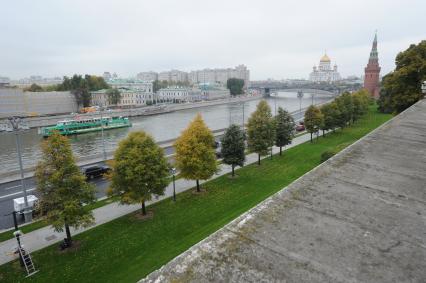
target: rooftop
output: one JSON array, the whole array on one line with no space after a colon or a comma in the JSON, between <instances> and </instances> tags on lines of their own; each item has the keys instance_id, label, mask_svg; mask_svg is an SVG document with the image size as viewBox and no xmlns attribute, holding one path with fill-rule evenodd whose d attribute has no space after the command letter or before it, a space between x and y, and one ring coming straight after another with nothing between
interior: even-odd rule
<instances>
[{"instance_id":1,"label":"rooftop","mask_svg":"<svg viewBox=\"0 0 426 283\"><path fill-rule=\"evenodd\" d=\"M143 280L147 282L283 282L422 282L426 276L424 265L426 254L426 126L426 100L422 100L384 125L296 181L167 264Z\"/></svg>"}]
</instances>

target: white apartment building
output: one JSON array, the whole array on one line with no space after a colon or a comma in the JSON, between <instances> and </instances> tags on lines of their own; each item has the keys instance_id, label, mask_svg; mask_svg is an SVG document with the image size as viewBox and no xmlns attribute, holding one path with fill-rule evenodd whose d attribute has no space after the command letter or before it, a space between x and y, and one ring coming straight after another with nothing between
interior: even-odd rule
<instances>
[{"instance_id":1,"label":"white apartment building","mask_svg":"<svg viewBox=\"0 0 426 283\"><path fill-rule=\"evenodd\" d=\"M158 73L151 71L147 72L142 72L138 73L136 77L137 77L138 80L148 82L152 82L158 79Z\"/></svg>"},{"instance_id":2,"label":"white apartment building","mask_svg":"<svg viewBox=\"0 0 426 283\"><path fill-rule=\"evenodd\" d=\"M199 101L202 100L202 94L200 89L189 88L181 87L171 87L167 88L164 88L157 91L157 99L161 102L174 102L178 103L187 102Z\"/></svg>"},{"instance_id":3,"label":"white apartment building","mask_svg":"<svg viewBox=\"0 0 426 283\"><path fill-rule=\"evenodd\" d=\"M160 81L164 81L183 82L188 81L188 73L178 70L170 70L172 71L168 71L160 72L158 75L158 80Z\"/></svg>"},{"instance_id":4,"label":"white apartment building","mask_svg":"<svg viewBox=\"0 0 426 283\"><path fill-rule=\"evenodd\" d=\"M239 65L234 68L218 69L205 69L201 70L191 71L189 75L189 79L193 84L206 83L214 84L217 83L223 86L226 86L227 80L233 78L244 79L246 89L249 85L250 76L250 72L245 65Z\"/></svg>"},{"instance_id":5,"label":"white apartment building","mask_svg":"<svg viewBox=\"0 0 426 283\"><path fill-rule=\"evenodd\" d=\"M104 90L95 91L91 92L92 98L92 105L103 107L109 107L113 106L122 107L138 107L147 105L152 103L154 99L154 95L152 92L150 93L139 90L120 89L121 97L120 102L116 105L110 104L108 97L108 90L104 89Z\"/></svg>"}]
</instances>

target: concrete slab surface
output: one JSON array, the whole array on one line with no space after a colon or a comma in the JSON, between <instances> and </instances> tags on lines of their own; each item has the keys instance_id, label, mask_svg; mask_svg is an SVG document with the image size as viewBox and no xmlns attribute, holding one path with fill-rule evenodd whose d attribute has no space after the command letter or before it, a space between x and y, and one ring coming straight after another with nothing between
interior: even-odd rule
<instances>
[{"instance_id":1,"label":"concrete slab surface","mask_svg":"<svg viewBox=\"0 0 426 283\"><path fill-rule=\"evenodd\" d=\"M140 282L426 282L426 100L422 100L384 125L313 170L206 239L193 247L150 275Z\"/></svg>"}]
</instances>

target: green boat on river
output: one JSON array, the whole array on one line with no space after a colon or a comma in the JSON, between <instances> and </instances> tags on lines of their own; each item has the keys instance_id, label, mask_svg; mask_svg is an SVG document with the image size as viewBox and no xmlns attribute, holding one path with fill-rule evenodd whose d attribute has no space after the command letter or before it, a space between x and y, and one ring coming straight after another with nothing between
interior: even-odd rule
<instances>
[{"instance_id":1,"label":"green boat on river","mask_svg":"<svg viewBox=\"0 0 426 283\"><path fill-rule=\"evenodd\" d=\"M62 135L70 135L79 134L98 131L105 130L127 127L131 127L132 125L130 121L127 117L104 117L102 118L86 118L70 120L66 120L60 121L54 126L49 127L45 127L41 129L40 133L43 137L47 137L51 135L54 131L58 131Z\"/></svg>"}]
</instances>

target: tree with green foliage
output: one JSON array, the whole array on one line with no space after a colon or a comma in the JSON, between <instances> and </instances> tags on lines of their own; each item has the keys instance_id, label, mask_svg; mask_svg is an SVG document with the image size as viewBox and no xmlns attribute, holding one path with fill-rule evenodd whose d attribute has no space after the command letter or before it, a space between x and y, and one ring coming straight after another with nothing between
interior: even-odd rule
<instances>
[{"instance_id":1,"label":"tree with green foliage","mask_svg":"<svg viewBox=\"0 0 426 283\"><path fill-rule=\"evenodd\" d=\"M111 88L107 90L107 95L109 104L113 105L117 106L116 105L120 103L122 97L121 94L120 90L116 88Z\"/></svg>"},{"instance_id":2,"label":"tree with green foliage","mask_svg":"<svg viewBox=\"0 0 426 283\"><path fill-rule=\"evenodd\" d=\"M24 91L35 92L40 92L44 91L43 87L42 87L39 85L35 83L32 83L30 87L24 88Z\"/></svg>"},{"instance_id":3,"label":"tree with green foliage","mask_svg":"<svg viewBox=\"0 0 426 283\"><path fill-rule=\"evenodd\" d=\"M61 135L55 131L49 138L42 143L42 159L37 165L35 174L37 181L37 188L39 199L39 207L41 214L46 216L47 222L52 225L55 231L62 232L65 228L68 246L72 244L72 240L69 226L76 228L83 227L87 227L93 224L94 219L91 211L84 208L84 205L95 201L94 187L86 182L86 178L81 172L74 159L68 138Z\"/></svg>"},{"instance_id":4,"label":"tree with green foliage","mask_svg":"<svg viewBox=\"0 0 426 283\"><path fill-rule=\"evenodd\" d=\"M313 133L315 133L319 131L320 127L323 122L323 116L319 108L313 105L309 106L305 113L304 118L304 124L306 129L310 134L310 141L312 142L313 140L312 135L313 137Z\"/></svg>"},{"instance_id":5,"label":"tree with green foliage","mask_svg":"<svg viewBox=\"0 0 426 283\"><path fill-rule=\"evenodd\" d=\"M396 65L396 69L382 78L382 88L378 102L380 111L389 113L392 112L401 112L415 103L423 97L421 86L422 82L426 80L426 40L422 40L418 45L413 44L406 50L398 54L395 61Z\"/></svg>"},{"instance_id":6,"label":"tree with green foliage","mask_svg":"<svg viewBox=\"0 0 426 283\"><path fill-rule=\"evenodd\" d=\"M238 125L232 124L226 131L224 135L221 140L222 145L221 149L221 153L223 158L223 163L231 165L232 169L232 177L234 177L234 170L235 166L243 166L245 159L245 134L243 130L242 131Z\"/></svg>"},{"instance_id":7,"label":"tree with green foliage","mask_svg":"<svg viewBox=\"0 0 426 283\"><path fill-rule=\"evenodd\" d=\"M356 120L362 116L368 111L368 107L370 99L369 92L364 89L362 89L352 94L353 108L353 120Z\"/></svg>"},{"instance_id":8,"label":"tree with green foliage","mask_svg":"<svg viewBox=\"0 0 426 283\"><path fill-rule=\"evenodd\" d=\"M278 111L278 112L274 119L275 119L275 127L276 131L275 144L277 146L280 148L280 155L282 155L282 147L291 144L292 139L294 138L295 124L293 117L285 110L279 106Z\"/></svg>"},{"instance_id":9,"label":"tree with green foliage","mask_svg":"<svg viewBox=\"0 0 426 283\"><path fill-rule=\"evenodd\" d=\"M244 79L230 78L227 81L227 87L230 91L231 95L238 95L243 94L244 83Z\"/></svg>"},{"instance_id":10,"label":"tree with green foliage","mask_svg":"<svg viewBox=\"0 0 426 283\"><path fill-rule=\"evenodd\" d=\"M339 127L343 128L344 127L353 120L353 115L354 107L352 97L350 93L346 92L335 98L335 101L338 107L340 114L339 123Z\"/></svg>"},{"instance_id":11,"label":"tree with green foliage","mask_svg":"<svg viewBox=\"0 0 426 283\"><path fill-rule=\"evenodd\" d=\"M260 159L261 155L266 155L269 149L274 145L275 137L275 125L270 108L266 101L264 99L258 103L256 111L252 113L248 121L247 125L248 147L251 152L256 152L258 155L258 165L260 165Z\"/></svg>"},{"instance_id":12,"label":"tree with green foliage","mask_svg":"<svg viewBox=\"0 0 426 283\"><path fill-rule=\"evenodd\" d=\"M69 78L65 76L62 83L57 86L57 91L71 91L75 97L78 105L83 105L84 108L90 106L91 100L91 91L95 91L103 89L108 89L109 85L105 82L103 78L101 77L90 75L85 75L84 79L81 75L74 74L73 77Z\"/></svg>"},{"instance_id":13,"label":"tree with green foliage","mask_svg":"<svg viewBox=\"0 0 426 283\"><path fill-rule=\"evenodd\" d=\"M175 156L176 166L180 172L181 176L186 179L196 180L197 192L200 192L199 180L205 180L211 177L217 170L217 163L214 148L213 149L214 141L214 137L211 131L204 122L200 114L198 114L190 124L182 133L180 137L175 141L174 146L176 152Z\"/></svg>"},{"instance_id":14,"label":"tree with green foliage","mask_svg":"<svg viewBox=\"0 0 426 283\"><path fill-rule=\"evenodd\" d=\"M323 136L325 137L325 131L332 130L334 131L335 129L339 124L340 113L337 105L335 101L330 103L324 104L320 109L320 110L323 115L323 121L321 125L320 124L320 128L323 132Z\"/></svg>"},{"instance_id":15,"label":"tree with green foliage","mask_svg":"<svg viewBox=\"0 0 426 283\"><path fill-rule=\"evenodd\" d=\"M114 154L114 159L112 162L112 170L109 176L111 183L109 194L119 196L121 204L141 204L141 209L142 215L146 215L146 211L145 202L151 200L153 195L159 196L164 194L165 189L169 183L169 167L162 148L157 145L151 136L142 131L130 133L127 138L121 141L117 149Z\"/></svg>"}]
</instances>

